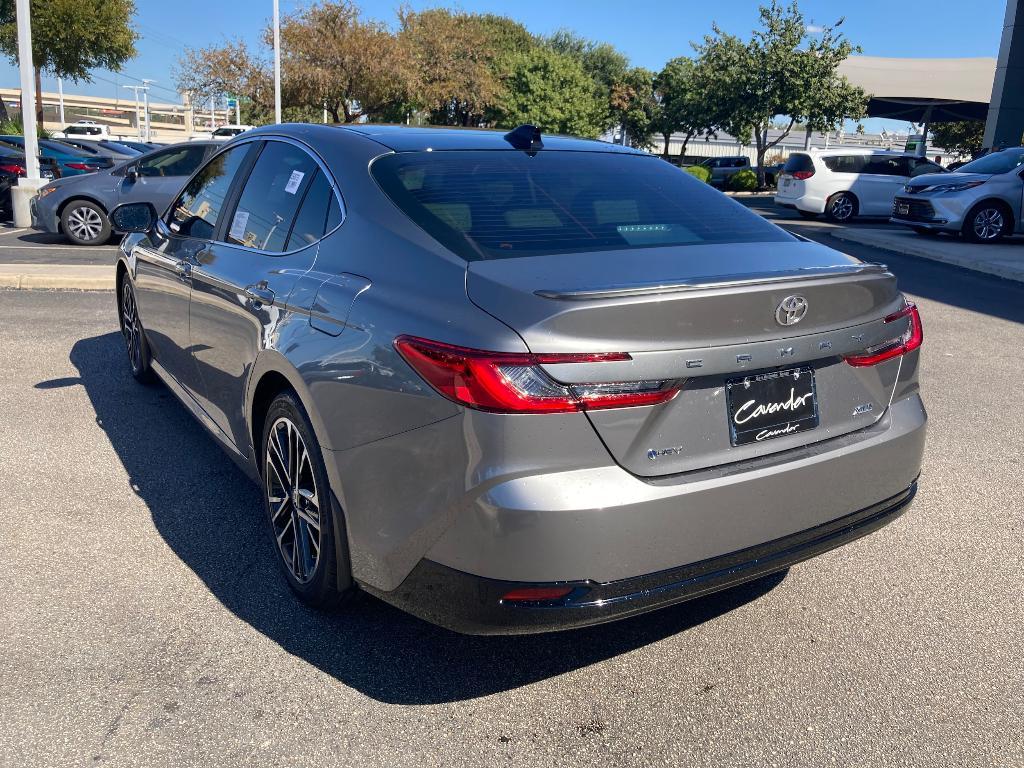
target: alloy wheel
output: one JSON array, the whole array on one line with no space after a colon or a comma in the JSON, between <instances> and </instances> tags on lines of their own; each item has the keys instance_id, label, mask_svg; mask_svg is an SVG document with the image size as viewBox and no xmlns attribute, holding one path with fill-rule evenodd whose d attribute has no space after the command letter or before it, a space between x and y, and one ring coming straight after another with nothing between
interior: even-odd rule
<instances>
[{"instance_id":1,"label":"alloy wheel","mask_svg":"<svg viewBox=\"0 0 1024 768\"><path fill-rule=\"evenodd\" d=\"M82 206L72 210L67 217L67 226L73 236L83 241L92 241L98 238L103 229L103 220L99 213L91 207Z\"/></svg>"},{"instance_id":2,"label":"alloy wheel","mask_svg":"<svg viewBox=\"0 0 1024 768\"><path fill-rule=\"evenodd\" d=\"M842 195L834 200L831 209L832 216L838 220L845 220L851 217L854 210L854 206L852 200L846 195Z\"/></svg>"},{"instance_id":3,"label":"alloy wheel","mask_svg":"<svg viewBox=\"0 0 1024 768\"><path fill-rule=\"evenodd\" d=\"M312 460L296 425L285 416L275 421L268 432L265 461L265 487L275 537L280 554L293 577L301 584L309 582L316 572L321 550L321 531L320 500Z\"/></svg>"},{"instance_id":4,"label":"alloy wheel","mask_svg":"<svg viewBox=\"0 0 1024 768\"><path fill-rule=\"evenodd\" d=\"M122 291L122 329L130 362L133 371L138 372L142 367L142 331L138 319L137 308L131 283L125 280Z\"/></svg>"},{"instance_id":5,"label":"alloy wheel","mask_svg":"<svg viewBox=\"0 0 1024 768\"><path fill-rule=\"evenodd\" d=\"M992 240L997 238L1002 234L1004 227L1004 217L1001 211L996 208L986 208L979 211L975 216L972 222L973 232L979 240Z\"/></svg>"}]
</instances>

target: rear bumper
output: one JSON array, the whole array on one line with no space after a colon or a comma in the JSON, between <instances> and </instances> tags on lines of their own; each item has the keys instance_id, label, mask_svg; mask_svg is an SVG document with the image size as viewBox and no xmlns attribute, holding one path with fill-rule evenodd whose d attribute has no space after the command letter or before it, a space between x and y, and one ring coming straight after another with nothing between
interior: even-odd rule
<instances>
[{"instance_id":1,"label":"rear bumper","mask_svg":"<svg viewBox=\"0 0 1024 768\"><path fill-rule=\"evenodd\" d=\"M782 195L777 193L774 198L774 203L778 206L813 213L823 213L825 209L825 199L811 195L806 193L798 195Z\"/></svg>"},{"instance_id":2,"label":"rear bumper","mask_svg":"<svg viewBox=\"0 0 1024 768\"><path fill-rule=\"evenodd\" d=\"M523 634L565 630L612 621L666 607L769 575L873 532L899 516L908 508L917 490L916 481L900 493L868 507L804 531L723 555L669 570L606 583L592 581L529 583L490 579L462 572L429 560L422 560L396 591L386 593L370 588L370 592L401 608L428 621L465 634ZM530 603L509 603L501 598L511 590L523 587L542 587L555 585L573 588L562 600Z\"/></svg>"}]
</instances>

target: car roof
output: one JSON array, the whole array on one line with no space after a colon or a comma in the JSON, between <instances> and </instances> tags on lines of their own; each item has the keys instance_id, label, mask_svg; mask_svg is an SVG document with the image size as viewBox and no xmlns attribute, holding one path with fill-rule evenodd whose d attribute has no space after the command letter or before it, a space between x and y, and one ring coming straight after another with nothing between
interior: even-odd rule
<instances>
[{"instance_id":1,"label":"car roof","mask_svg":"<svg viewBox=\"0 0 1024 768\"><path fill-rule=\"evenodd\" d=\"M515 149L504 137L506 130L444 127L426 127L380 124L333 125L330 130L359 134L397 152L437 150L511 150ZM604 152L644 155L649 154L639 150L596 140L542 133L543 150L558 150ZM253 129L244 135L250 136L268 133L289 136L293 131L297 138L311 127L325 127L311 124L286 124Z\"/></svg>"}]
</instances>

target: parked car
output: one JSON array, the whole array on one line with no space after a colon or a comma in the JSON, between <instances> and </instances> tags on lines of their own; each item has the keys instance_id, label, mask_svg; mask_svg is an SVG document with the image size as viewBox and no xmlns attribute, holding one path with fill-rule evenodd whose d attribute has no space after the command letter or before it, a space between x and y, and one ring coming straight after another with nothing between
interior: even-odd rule
<instances>
[{"instance_id":1,"label":"parked car","mask_svg":"<svg viewBox=\"0 0 1024 768\"><path fill-rule=\"evenodd\" d=\"M55 141L72 147L89 155L110 158L115 164L138 156L143 153L129 147L105 140L60 139Z\"/></svg>"},{"instance_id":2,"label":"parked car","mask_svg":"<svg viewBox=\"0 0 1024 768\"><path fill-rule=\"evenodd\" d=\"M0 217L7 219L12 215L11 192L11 187L17 184L19 179L27 176L25 155L7 147L0 147ZM49 158L40 158L40 176L45 179L53 179L61 177L59 167L55 161Z\"/></svg>"},{"instance_id":3,"label":"parked car","mask_svg":"<svg viewBox=\"0 0 1024 768\"><path fill-rule=\"evenodd\" d=\"M168 145L157 142L146 142L124 139L118 139L117 143L136 150L140 153L147 153L154 149L160 148Z\"/></svg>"},{"instance_id":4,"label":"parked car","mask_svg":"<svg viewBox=\"0 0 1024 768\"><path fill-rule=\"evenodd\" d=\"M932 234L939 231L960 232L968 240L981 243L993 243L1015 232L1024 232L1024 213L1021 208L1024 195L1024 146L995 151L962 166L955 173L921 176L910 181L893 202L891 222L910 226L920 234Z\"/></svg>"},{"instance_id":5,"label":"parked car","mask_svg":"<svg viewBox=\"0 0 1024 768\"><path fill-rule=\"evenodd\" d=\"M895 196L911 178L930 173L946 173L941 166L927 159L891 152L857 149L833 149L792 153L783 168L774 200L776 205L795 209L807 218L824 213L831 222L846 222L857 216L889 216Z\"/></svg>"},{"instance_id":6,"label":"parked car","mask_svg":"<svg viewBox=\"0 0 1024 768\"><path fill-rule=\"evenodd\" d=\"M55 132L51 134L52 138L82 138L88 140L99 140L112 138L108 125L88 120L79 120L73 124L66 126L64 130Z\"/></svg>"},{"instance_id":7,"label":"parked car","mask_svg":"<svg viewBox=\"0 0 1024 768\"><path fill-rule=\"evenodd\" d=\"M431 621L471 634L537 632L603 622L669 605L781 569L881 527L911 503L920 470L926 419L917 381L921 320L886 269L795 237L655 156L600 142L543 135L530 125L499 132L372 125L331 126L291 124L258 128L224 146L194 175L162 216L149 204L126 204L112 211L115 227L127 231L116 268L119 317L132 374L141 381L160 378L256 482L263 494L268 542L292 591L312 606L330 605L361 588Z\"/></svg>"},{"instance_id":8,"label":"parked car","mask_svg":"<svg viewBox=\"0 0 1024 768\"><path fill-rule=\"evenodd\" d=\"M778 162L765 167L765 182L768 186L772 187L776 186L780 175L785 165L785 162Z\"/></svg>"},{"instance_id":9,"label":"parked car","mask_svg":"<svg viewBox=\"0 0 1024 768\"><path fill-rule=\"evenodd\" d=\"M227 124L215 129L214 131L195 134L191 140L212 140L227 141L244 132L253 128L251 125L245 125Z\"/></svg>"},{"instance_id":10,"label":"parked car","mask_svg":"<svg viewBox=\"0 0 1024 768\"><path fill-rule=\"evenodd\" d=\"M162 210L167 206L188 178L219 144L211 142L189 142L154 151L105 171L58 180L44 186L31 201L34 228L46 232L62 234L76 245L97 245L107 241L116 228L112 229L108 213L119 204L124 202L145 201Z\"/></svg>"},{"instance_id":11,"label":"parked car","mask_svg":"<svg viewBox=\"0 0 1024 768\"><path fill-rule=\"evenodd\" d=\"M713 186L725 188L728 184L729 178L736 173L742 170L751 168L751 163L749 158L745 156L736 156L732 157L721 157L709 158L701 162L701 166L707 168L712 174L710 182Z\"/></svg>"},{"instance_id":12,"label":"parked car","mask_svg":"<svg viewBox=\"0 0 1024 768\"><path fill-rule=\"evenodd\" d=\"M115 163L108 157L101 157L87 153L76 148L53 140L38 139L39 156L55 159L61 170L61 176L66 177L93 172L112 167ZM24 153L24 140L23 136L5 135L0 135L0 144Z\"/></svg>"}]
</instances>

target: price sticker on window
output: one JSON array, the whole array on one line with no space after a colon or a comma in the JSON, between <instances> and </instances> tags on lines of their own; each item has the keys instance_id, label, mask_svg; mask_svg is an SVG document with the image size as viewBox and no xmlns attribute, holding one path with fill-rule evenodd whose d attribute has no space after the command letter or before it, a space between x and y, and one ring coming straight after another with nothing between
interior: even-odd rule
<instances>
[{"instance_id":1,"label":"price sticker on window","mask_svg":"<svg viewBox=\"0 0 1024 768\"><path fill-rule=\"evenodd\" d=\"M295 194L304 177L304 173L300 171L292 171L288 181L285 187L285 191L290 194Z\"/></svg>"}]
</instances>

